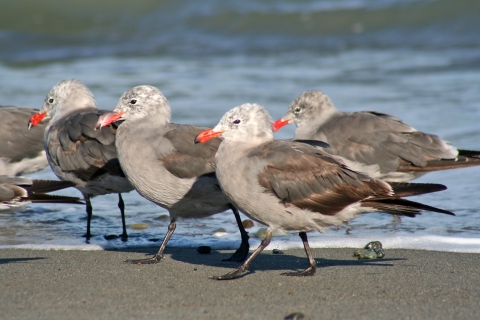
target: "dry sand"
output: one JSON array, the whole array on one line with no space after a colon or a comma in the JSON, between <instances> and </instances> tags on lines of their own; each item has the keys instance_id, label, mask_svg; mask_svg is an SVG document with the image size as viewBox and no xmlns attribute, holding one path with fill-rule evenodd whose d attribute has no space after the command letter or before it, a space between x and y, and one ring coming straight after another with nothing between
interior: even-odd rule
<instances>
[{"instance_id":1,"label":"dry sand","mask_svg":"<svg viewBox=\"0 0 480 320\"><path fill-rule=\"evenodd\" d=\"M129 251L52 251L17 249L0 249L0 319L7 319L261 319L284 319L287 315L298 312L304 315L304 319L480 319L480 254L473 254L410 250L386 250L386 258L374 260L358 260L352 256L354 249L313 249L319 267L315 276L302 278L280 276L281 271L304 268L307 262L303 250L287 250L284 255L273 255L269 249L252 263L251 272L239 279L227 281L210 280L207 276L224 274L239 264L220 261L230 255L231 251L215 251L210 254L198 254L195 249L167 249L165 259L157 265L129 265L122 262L126 258L140 258L154 253L156 249L140 249Z\"/></svg>"}]
</instances>

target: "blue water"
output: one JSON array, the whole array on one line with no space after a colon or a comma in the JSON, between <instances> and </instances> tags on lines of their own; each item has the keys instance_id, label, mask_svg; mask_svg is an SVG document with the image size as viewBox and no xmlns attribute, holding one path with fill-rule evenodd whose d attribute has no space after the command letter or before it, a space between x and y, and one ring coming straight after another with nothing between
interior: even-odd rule
<instances>
[{"instance_id":1,"label":"blue water","mask_svg":"<svg viewBox=\"0 0 480 320\"><path fill-rule=\"evenodd\" d=\"M140 4L129 1L25 1L3 2L0 17L0 104L39 108L51 87L61 79L77 78L90 87L101 109L112 109L123 92L136 85L149 84L159 87L171 103L173 122L213 126L227 110L246 102L255 102L264 105L275 119L283 115L289 103L304 90L318 89L328 94L339 109L345 111L374 110L395 115L420 130L437 134L459 148L480 150L480 6L480 2L472 0L406 1L382 0L316 1L212 1L207 3L194 1L144 1ZM322 234L309 234L310 245L317 247L359 247L371 240L381 240L386 248L411 248L471 252L480 252L480 201L478 194L480 167L429 174L415 181L443 183L449 187L447 191L412 198L417 201L454 211L455 217L428 212L413 219L405 218L395 222L390 215L368 214L351 221L348 226ZM122 233L116 194L93 198L94 216L92 231L96 236L87 245L81 235L86 231L84 206L48 205L30 205L25 212L0 215L0 247L95 249L131 246L158 246L166 231L168 221L160 218L166 211L132 192L124 195L130 238L125 244L118 239L107 241L103 236ZM235 248L239 242L239 234L232 214L228 212L203 219L181 221L168 245L192 247L205 244L217 249ZM275 236L271 248L301 247L299 236L294 233ZM291 138L295 127L289 126L276 133L276 138ZM56 178L48 168L29 176L43 179ZM260 241L253 236L262 226L250 229L252 248ZM146 224L147 229L135 230L135 224ZM73 189L60 193L81 196ZM215 232L222 227L226 232Z\"/></svg>"}]
</instances>

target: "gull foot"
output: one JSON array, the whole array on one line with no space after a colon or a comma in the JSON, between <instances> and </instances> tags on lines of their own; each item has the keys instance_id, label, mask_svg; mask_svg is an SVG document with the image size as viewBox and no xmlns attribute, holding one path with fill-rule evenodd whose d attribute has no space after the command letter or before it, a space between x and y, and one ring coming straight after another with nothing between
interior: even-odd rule
<instances>
[{"instance_id":1,"label":"gull foot","mask_svg":"<svg viewBox=\"0 0 480 320\"><path fill-rule=\"evenodd\" d=\"M221 276L210 276L209 279L220 280L230 280L234 279L238 277L249 270L246 268L242 266L239 267L233 271Z\"/></svg>"},{"instance_id":2,"label":"gull foot","mask_svg":"<svg viewBox=\"0 0 480 320\"><path fill-rule=\"evenodd\" d=\"M136 259L128 260L124 260L124 263L133 264L143 265L146 264L154 264L158 263L162 260L163 256L153 256L152 258L142 259Z\"/></svg>"},{"instance_id":3,"label":"gull foot","mask_svg":"<svg viewBox=\"0 0 480 320\"><path fill-rule=\"evenodd\" d=\"M128 234L124 233L123 233L120 235L118 236L120 237L122 242L124 242L128 241Z\"/></svg>"},{"instance_id":4,"label":"gull foot","mask_svg":"<svg viewBox=\"0 0 480 320\"><path fill-rule=\"evenodd\" d=\"M311 266L306 269L302 271L296 272L289 272L281 273L281 275L286 276L295 276L299 277L308 276L312 276L315 274L316 270L316 266L313 267Z\"/></svg>"}]
</instances>

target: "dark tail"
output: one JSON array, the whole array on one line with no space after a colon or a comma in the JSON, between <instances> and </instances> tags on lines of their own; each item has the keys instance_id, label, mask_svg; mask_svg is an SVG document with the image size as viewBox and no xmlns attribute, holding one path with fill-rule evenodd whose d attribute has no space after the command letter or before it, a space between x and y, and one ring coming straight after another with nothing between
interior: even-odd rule
<instances>
[{"instance_id":1,"label":"dark tail","mask_svg":"<svg viewBox=\"0 0 480 320\"><path fill-rule=\"evenodd\" d=\"M454 213L449 211L430 206L420 203L404 199L394 198L390 199L375 199L367 200L362 202L362 207L367 207L372 208L376 211L385 212L385 213L401 215L411 217L415 217L416 215L421 214L423 210L441 213L455 216Z\"/></svg>"},{"instance_id":2,"label":"dark tail","mask_svg":"<svg viewBox=\"0 0 480 320\"><path fill-rule=\"evenodd\" d=\"M65 203L84 204L80 199L81 198L65 196L57 195L51 195L47 194L47 193L63 189L74 186L75 184L69 181L47 180L32 180L32 185L23 187L28 191L28 196L21 199L30 201L34 203Z\"/></svg>"},{"instance_id":3,"label":"dark tail","mask_svg":"<svg viewBox=\"0 0 480 320\"><path fill-rule=\"evenodd\" d=\"M55 191L70 187L75 186L75 184L69 181L47 180L32 180L32 182L31 186L29 186L23 187L30 193L42 194Z\"/></svg>"},{"instance_id":4,"label":"dark tail","mask_svg":"<svg viewBox=\"0 0 480 320\"><path fill-rule=\"evenodd\" d=\"M22 197L22 200L30 201L33 203L65 203L80 204L84 204L81 200L80 198L65 196L58 195L40 194L31 194L26 197Z\"/></svg>"},{"instance_id":5,"label":"dark tail","mask_svg":"<svg viewBox=\"0 0 480 320\"><path fill-rule=\"evenodd\" d=\"M480 151L466 150L460 150L459 148L459 158L460 156L468 158L480 159Z\"/></svg>"},{"instance_id":6,"label":"dark tail","mask_svg":"<svg viewBox=\"0 0 480 320\"><path fill-rule=\"evenodd\" d=\"M441 184L419 183L414 183L392 182L388 182L392 188L394 192L393 198L396 198L412 196L435 192L442 191L447 189L447 187Z\"/></svg>"},{"instance_id":7,"label":"dark tail","mask_svg":"<svg viewBox=\"0 0 480 320\"><path fill-rule=\"evenodd\" d=\"M422 167L418 167L413 165L404 165L400 166L397 170L399 172L427 172L434 171L451 169L462 168L480 165L480 151L464 150L458 150L459 154L456 158L452 159L444 159L432 160L428 161L426 166Z\"/></svg>"}]
</instances>

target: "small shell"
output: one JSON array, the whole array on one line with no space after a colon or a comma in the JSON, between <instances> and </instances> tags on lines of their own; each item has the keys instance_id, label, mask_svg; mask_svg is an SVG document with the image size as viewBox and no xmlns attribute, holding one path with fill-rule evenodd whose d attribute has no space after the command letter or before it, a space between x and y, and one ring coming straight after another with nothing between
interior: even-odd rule
<instances>
[{"instance_id":1,"label":"small shell","mask_svg":"<svg viewBox=\"0 0 480 320\"><path fill-rule=\"evenodd\" d=\"M367 245L366 244L364 248L367 249L374 250L378 249L382 249L382 245L381 242L377 241L371 241L373 242L369 242Z\"/></svg>"},{"instance_id":2,"label":"small shell","mask_svg":"<svg viewBox=\"0 0 480 320\"><path fill-rule=\"evenodd\" d=\"M356 257L360 256L361 251L365 250L363 249L358 249L354 251L353 256Z\"/></svg>"},{"instance_id":3,"label":"small shell","mask_svg":"<svg viewBox=\"0 0 480 320\"><path fill-rule=\"evenodd\" d=\"M377 253L375 251L371 250L362 250L359 255L358 258L359 259L377 259Z\"/></svg>"},{"instance_id":4,"label":"small shell","mask_svg":"<svg viewBox=\"0 0 480 320\"><path fill-rule=\"evenodd\" d=\"M385 252L384 250L380 248L381 249L375 250L375 251L377 255L377 258L383 258L385 256Z\"/></svg>"},{"instance_id":5,"label":"small shell","mask_svg":"<svg viewBox=\"0 0 480 320\"><path fill-rule=\"evenodd\" d=\"M294 312L284 317L284 320L301 320L305 318L305 315L303 313L299 312Z\"/></svg>"},{"instance_id":6,"label":"small shell","mask_svg":"<svg viewBox=\"0 0 480 320\"><path fill-rule=\"evenodd\" d=\"M146 229L148 228L148 224L142 223L137 223L139 224L134 224L130 225L130 228L134 230L141 230Z\"/></svg>"},{"instance_id":7,"label":"small shell","mask_svg":"<svg viewBox=\"0 0 480 320\"><path fill-rule=\"evenodd\" d=\"M266 237L267 233L267 228L260 228L256 233L256 237L259 238L264 239Z\"/></svg>"},{"instance_id":8,"label":"small shell","mask_svg":"<svg viewBox=\"0 0 480 320\"><path fill-rule=\"evenodd\" d=\"M244 228L247 229L252 228L254 226L254 222L252 220L246 219L247 220L243 220L242 223Z\"/></svg>"}]
</instances>

